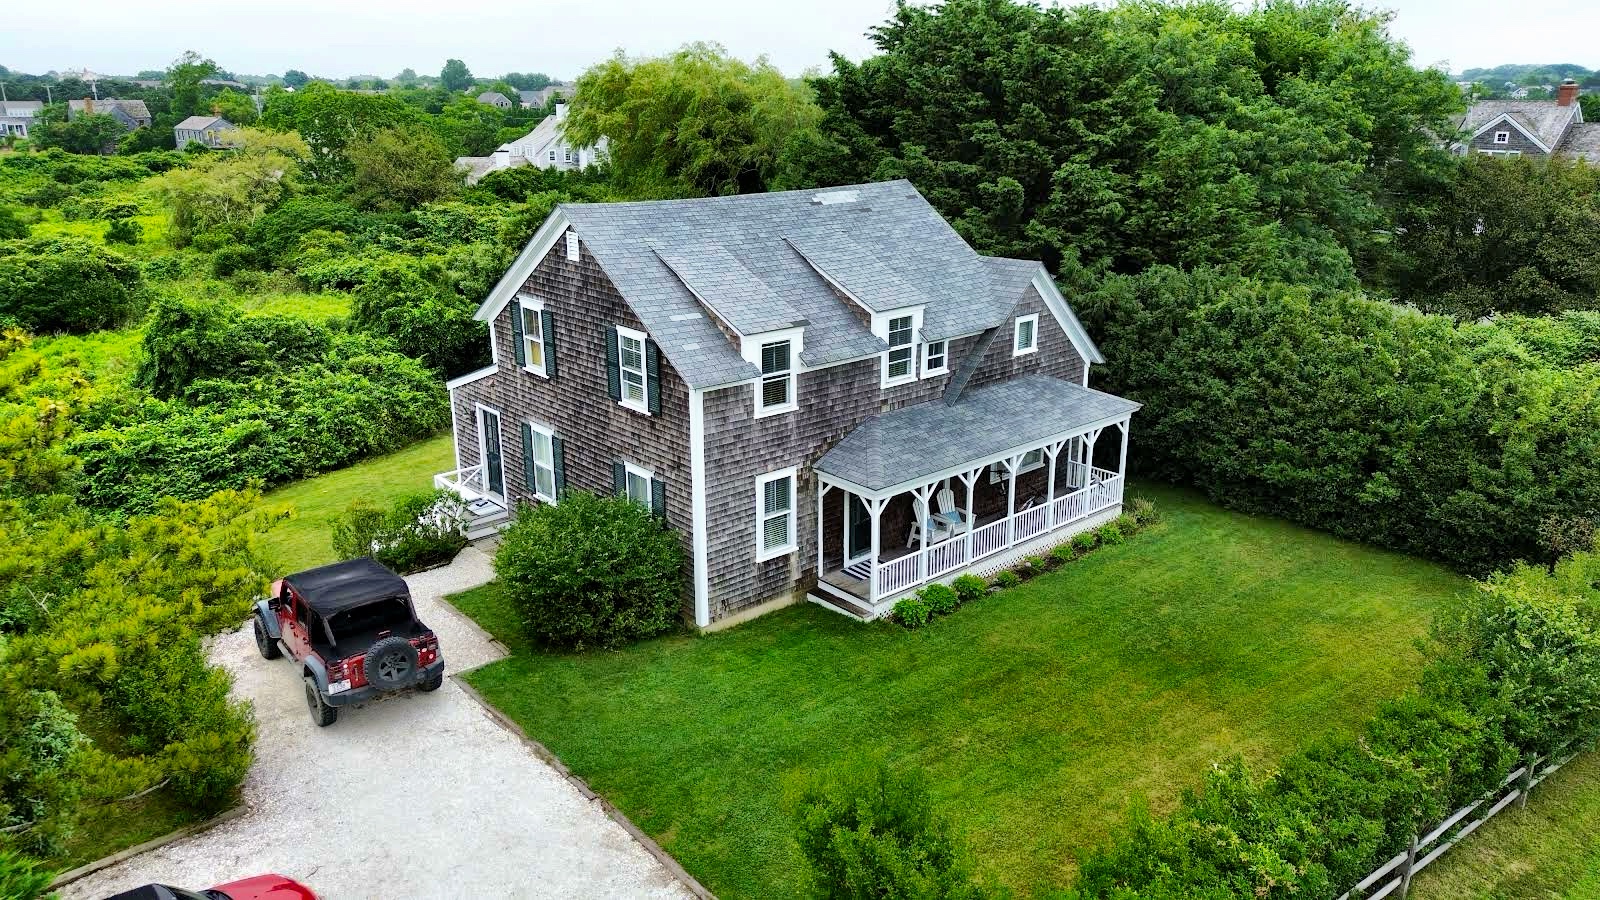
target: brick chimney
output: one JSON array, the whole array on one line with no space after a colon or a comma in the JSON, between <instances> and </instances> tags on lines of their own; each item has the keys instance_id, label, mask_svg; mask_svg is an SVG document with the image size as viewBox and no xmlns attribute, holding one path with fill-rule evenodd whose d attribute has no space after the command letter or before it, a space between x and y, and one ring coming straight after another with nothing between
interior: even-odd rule
<instances>
[{"instance_id":1,"label":"brick chimney","mask_svg":"<svg viewBox=\"0 0 1600 900\"><path fill-rule=\"evenodd\" d=\"M1563 81L1558 88L1557 99L1557 104L1564 107L1573 105L1576 101L1579 94L1579 87L1577 81L1570 78Z\"/></svg>"},{"instance_id":2,"label":"brick chimney","mask_svg":"<svg viewBox=\"0 0 1600 900\"><path fill-rule=\"evenodd\" d=\"M84 106L84 111L85 115L95 115L95 103L94 98L90 97L83 100Z\"/></svg>"}]
</instances>

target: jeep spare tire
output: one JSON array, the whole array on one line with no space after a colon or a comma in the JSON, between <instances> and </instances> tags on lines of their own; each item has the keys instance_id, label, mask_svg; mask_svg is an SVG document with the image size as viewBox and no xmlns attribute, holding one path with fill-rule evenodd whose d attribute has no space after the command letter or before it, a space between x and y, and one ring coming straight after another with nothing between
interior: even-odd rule
<instances>
[{"instance_id":1,"label":"jeep spare tire","mask_svg":"<svg viewBox=\"0 0 1600 900\"><path fill-rule=\"evenodd\" d=\"M378 641L369 649L364 658L364 673L369 686L381 691L391 691L410 686L414 681L418 666L418 653L406 637L392 636Z\"/></svg>"}]
</instances>

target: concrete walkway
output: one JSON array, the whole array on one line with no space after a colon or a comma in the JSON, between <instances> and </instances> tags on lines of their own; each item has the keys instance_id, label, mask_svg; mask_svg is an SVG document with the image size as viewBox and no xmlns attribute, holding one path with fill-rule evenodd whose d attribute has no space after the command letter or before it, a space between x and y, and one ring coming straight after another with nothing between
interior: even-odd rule
<instances>
[{"instance_id":1,"label":"concrete walkway","mask_svg":"<svg viewBox=\"0 0 1600 900\"><path fill-rule=\"evenodd\" d=\"M217 639L211 654L235 676L235 693L253 702L259 725L256 759L243 788L248 813L199 835L142 854L62 889L65 899L98 898L152 881L199 889L253 874L276 872L304 881L324 898L689 897L691 893L618 824L482 710L451 678L434 694L413 693L345 712L334 726L318 729L309 719L297 670L289 659L262 660L247 627ZM408 577L419 615L439 636L449 672L459 672L497 659L501 652L472 624L439 598L487 582L492 576L490 559L470 546L450 566Z\"/></svg>"}]
</instances>

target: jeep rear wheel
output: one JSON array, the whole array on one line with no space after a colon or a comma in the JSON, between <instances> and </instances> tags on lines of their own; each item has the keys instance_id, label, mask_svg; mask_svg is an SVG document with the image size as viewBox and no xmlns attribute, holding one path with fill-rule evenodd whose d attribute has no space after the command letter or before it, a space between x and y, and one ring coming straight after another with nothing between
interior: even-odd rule
<instances>
[{"instance_id":1,"label":"jeep rear wheel","mask_svg":"<svg viewBox=\"0 0 1600 900\"><path fill-rule=\"evenodd\" d=\"M339 710L327 704L320 691L314 678L307 675L304 679L307 703L312 720L318 727L326 727L337 721Z\"/></svg>"},{"instance_id":2,"label":"jeep rear wheel","mask_svg":"<svg viewBox=\"0 0 1600 900\"><path fill-rule=\"evenodd\" d=\"M268 633L261 615L259 613L253 616L253 629L255 641L261 656L265 659L270 660L281 658L281 650L276 641Z\"/></svg>"},{"instance_id":3,"label":"jeep rear wheel","mask_svg":"<svg viewBox=\"0 0 1600 900\"><path fill-rule=\"evenodd\" d=\"M392 691L407 687L414 683L418 665L418 652L406 637L392 636L374 643L365 656L363 669L368 685L380 691Z\"/></svg>"}]
</instances>

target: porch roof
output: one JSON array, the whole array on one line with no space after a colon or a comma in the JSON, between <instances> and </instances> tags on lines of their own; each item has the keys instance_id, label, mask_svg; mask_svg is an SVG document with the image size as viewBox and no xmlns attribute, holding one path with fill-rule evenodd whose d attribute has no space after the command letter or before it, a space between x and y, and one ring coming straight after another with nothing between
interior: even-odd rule
<instances>
[{"instance_id":1,"label":"porch roof","mask_svg":"<svg viewBox=\"0 0 1600 900\"><path fill-rule=\"evenodd\" d=\"M872 417L845 436L814 465L817 472L874 493L927 480L941 473L1019 453L1100 424L1115 422L1139 409L1141 404L1047 375L1031 375L966 392L956 403L926 402Z\"/></svg>"}]
</instances>

